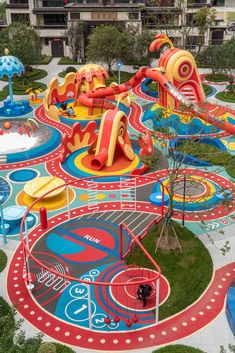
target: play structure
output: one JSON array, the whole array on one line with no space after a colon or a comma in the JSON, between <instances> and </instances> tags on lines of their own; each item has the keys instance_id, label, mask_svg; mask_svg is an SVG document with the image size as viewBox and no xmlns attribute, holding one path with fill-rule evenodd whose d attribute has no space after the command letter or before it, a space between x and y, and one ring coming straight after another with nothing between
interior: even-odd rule
<instances>
[{"instance_id":1,"label":"play structure","mask_svg":"<svg viewBox=\"0 0 235 353\"><path fill-rule=\"evenodd\" d=\"M157 35L150 47L151 51L160 50L167 45L167 49L162 52L157 68L142 68L126 83L105 85L108 74L100 65L86 64L77 71L66 75L61 85L56 77L49 84L41 106L35 91L28 92L33 111L27 112L28 101L19 102L7 112L11 100L5 100L0 110L0 144L3 152L0 156L0 229L5 242L11 237L20 237L21 242L10 261L7 279L7 292L12 303L17 303L17 311L35 327L50 337L72 346L107 351L126 351L168 344L193 334L212 322L223 310L228 287L228 279L235 267L232 263L218 269L203 293L187 307L159 321L159 311L164 304L175 290L171 280L144 248L142 240L148 240L149 230L163 219L169 203L169 165L168 154L175 154L177 159L182 157L176 149L190 135L232 154L235 148L231 135L235 134L235 111L207 103L194 58L188 51L176 49L166 35ZM235 209L234 183L223 174L216 173L210 163L206 164L207 170L199 170L204 165L202 161L189 155L184 164L198 167L184 167L179 173L173 201L174 209L174 220L187 222L187 226L199 236L207 231L216 230L234 222L232 215ZM147 123L155 120L156 111L159 118L153 127L159 130L157 138L163 134L160 130L169 124L175 136L167 141L157 140ZM145 299L138 300L141 286L151 285L151 290ZM138 266L133 249L138 249L145 265ZM149 168L146 161L154 156L158 160L154 168ZM149 92L151 81L158 84L158 94ZM214 130L216 137L212 140L207 136L199 136L203 132L210 134ZM224 194L230 202L229 207L224 207ZM223 141L218 140L216 133L223 134ZM205 228L198 230L201 219ZM164 147L167 151L166 156L162 152ZM228 305L231 314L231 301Z\"/></svg>"},{"instance_id":2,"label":"play structure","mask_svg":"<svg viewBox=\"0 0 235 353\"><path fill-rule=\"evenodd\" d=\"M159 50L163 45L170 44L170 49L166 50L160 58L158 68L142 68L127 82L120 84L112 84L108 87L105 86L105 80L108 76L106 71L97 65L89 64L81 68L75 73L71 73L66 76L62 85L58 85L58 80L54 79L50 84L44 98L44 110L50 118L55 120L64 122L63 118L65 110L70 123L72 117L68 115L67 105L71 105L75 120L85 110L87 115L85 119L94 120L83 127L75 124L70 136L63 136L62 142L63 148L61 163L65 162L66 157L82 148L87 147L87 152L91 157L85 167L95 172L106 167L105 171L110 172L114 161L122 154L127 161L133 162L136 156L127 128L128 113L118 105L122 102L122 106L130 105L128 91L140 84L142 80L146 78L158 83L159 87L159 101L158 106L169 112L168 116L159 116L161 128L169 119L174 120L175 113L183 117L185 126L189 125L195 119L207 126L211 124L215 129L225 131L231 134L235 134L235 127L221 111L206 103L205 95L195 61L191 53L174 47L171 41L165 35L157 35L155 39L150 46L151 51ZM138 155L143 164L132 166L132 174L140 174L149 169L144 162L145 157L153 155L154 151L150 135L146 132L141 141L138 140L141 151ZM99 126L93 122L99 115L100 122Z\"/></svg>"}]
</instances>

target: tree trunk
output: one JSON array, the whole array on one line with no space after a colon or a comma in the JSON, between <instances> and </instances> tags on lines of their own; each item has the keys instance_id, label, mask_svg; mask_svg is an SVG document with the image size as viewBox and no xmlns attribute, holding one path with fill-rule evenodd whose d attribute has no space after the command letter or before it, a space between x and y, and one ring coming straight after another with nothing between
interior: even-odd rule
<instances>
[{"instance_id":1,"label":"tree trunk","mask_svg":"<svg viewBox=\"0 0 235 353\"><path fill-rule=\"evenodd\" d=\"M169 190L169 205L166 213L164 218L165 224L165 236L166 244L169 244L170 229L171 225L171 221L173 214L174 210L173 205L174 187L174 183L171 179L170 181Z\"/></svg>"}]
</instances>

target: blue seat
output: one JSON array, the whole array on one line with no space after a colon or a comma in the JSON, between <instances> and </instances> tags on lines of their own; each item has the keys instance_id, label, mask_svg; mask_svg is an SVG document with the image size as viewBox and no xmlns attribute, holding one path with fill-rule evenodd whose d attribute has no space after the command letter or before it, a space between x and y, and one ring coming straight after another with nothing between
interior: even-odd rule
<instances>
[{"instance_id":1,"label":"blue seat","mask_svg":"<svg viewBox=\"0 0 235 353\"><path fill-rule=\"evenodd\" d=\"M161 192L158 192L151 194L149 198L150 203L154 204L156 206L161 206L162 204L162 194ZM164 194L164 203L166 206L169 202L169 196L166 194Z\"/></svg>"}]
</instances>

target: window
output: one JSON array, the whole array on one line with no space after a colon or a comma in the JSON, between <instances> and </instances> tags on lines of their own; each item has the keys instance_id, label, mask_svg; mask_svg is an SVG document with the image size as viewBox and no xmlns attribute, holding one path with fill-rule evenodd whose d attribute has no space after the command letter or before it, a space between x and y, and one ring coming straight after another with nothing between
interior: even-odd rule
<instances>
[{"instance_id":1,"label":"window","mask_svg":"<svg viewBox=\"0 0 235 353\"><path fill-rule=\"evenodd\" d=\"M28 25L30 24L29 14L23 13L12 13L11 16L11 21L14 22L19 22L24 23Z\"/></svg>"},{"instance_id":2,"label":"window","mask_svg":"<svg viewBox=\"0 0 235 353\"><path fill-rule=\"evenodd\" d=\"M134 12L133 13L129 13L129 20L138 20L139 18L139 13L137 12L138 13Z\"/></svg>"},{"instance_id":3,"label":"window","mask_svg":"<svg viewBox=\"0 0 235 353\"><path fill-rule=\"evenodd\" d=\"M186 47L190 49L195 49L196 47L197 46L203 43L204 43L204 37L202 36L188 36L186 40Z\"/></svg>"},{"instance_id":4,"label":"window","mask_svg":"<svg viewBox=\"0 0 235 353\"><path fill-rule=\"evenodd\" d=\"M64 1L62 0L43 0L43 7L64 7Z\"/></svg>"},{"instance_id":5,"label":"window","mask_svg":"<svg viewBox=\"0 0 235 353\"><path fill-rule=\"evenodd\" d=\"M44 25L66 25L67 21L67 16L64 14L44 14L43 17L44 21Z\"/></svg>"},{"instance_id":6,"label":"window","mask_svg":"<svg viewBox=\"0 0 235 353\"><path fill-rule=\"evenodd\" d=\"M10 0L10 4L18 4L16 5L21 4L28 4L28 0Z\"/></svg>"},{"instance_id":7,"label":"window","mask_svg":"<svg viewBox=\"0 0 235 353\"><path fill-rule=\"evenodd\" d=\"M213 0L212 3L213 6L225 6L225 0Z\"/></svg>"}]
</instances>

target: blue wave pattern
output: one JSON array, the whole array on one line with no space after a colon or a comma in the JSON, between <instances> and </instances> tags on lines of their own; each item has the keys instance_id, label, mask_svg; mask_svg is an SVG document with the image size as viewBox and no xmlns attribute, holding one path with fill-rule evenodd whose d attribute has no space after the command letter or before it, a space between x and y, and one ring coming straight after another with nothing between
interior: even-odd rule
<instances>
[{"instance_id":1,"label":"blue wave pattern","mask_svg":"<svg viewBox=\"0 0 235 353\"><path fill-rule=\"evenodd\" d=\"M221 132L218 128L212 125L208 125L204 124L202 120L198 118L194 118L189 124L184 123L180 118L180 116L174 113L167 119L161 118L159 116L161 110L158 108L152 111L153 107L149 107L145 112L142 121L145 125L149 121L154 129L159 129L163 128L167 126L173 129L177 134L182 135L208 134ZM234 120L231 118L227 120L230 120L234 125Z\"/></svg>"},{"instance_id":2,"label":"blue wave pattern","mask_svg":"<svg viewBox=\"0 0 235 353\"><path fill-rule=\"evenodd\" d=\"M3 75L7 75L8 77L12 78L14 74L17 74L19 76L25 72L24 67L21 61L17 58L15 56L7 55L8 56L4 56L0 57L0 77L3 77Z\"/></svg>"}]
</instances>

